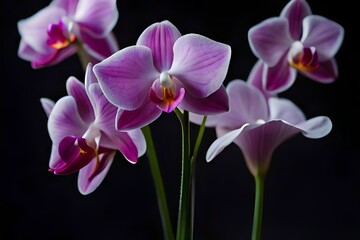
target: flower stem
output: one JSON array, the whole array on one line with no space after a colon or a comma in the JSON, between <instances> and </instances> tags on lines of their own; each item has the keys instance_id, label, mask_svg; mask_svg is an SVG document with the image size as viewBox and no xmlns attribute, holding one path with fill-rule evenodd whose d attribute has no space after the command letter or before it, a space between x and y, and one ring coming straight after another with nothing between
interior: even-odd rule
<instances>
[{"instance_id":1,"label":"flower stem","mask_svg":"<svg viewBox=\"0 0 360 240\"><path fill-rule=\"evenodd\" d=\"M86 51L85 50L83 46L83 43L79 42L81 41L76 41L77 52L79 59L81 63L81 65L84 71L86 70L87 66L90 61L90 57Z\"/></svg>"},{"instance_id":2,"label":"flower stem","mask_svg":"<svg viewBox=\"0 0 360 240\"><path fill-rule=\"evenodd\" d=\"M192 239L191 206L191 173L192 167L191 163L190 154L190 129L189 114L186 110L182 113L177 110L175 111L180 121L182 129L182 162L181 181L180 192L179 209L178 216L177 229L176 240L188 240Z\"/></svg>"},{"instance_id":3,"label":"flower stem","mask_svg":"<svg viewBox=\"0 0 360 240\"><path fill-rule=\"evenodd\" d=\"M261 238L261 229L262 223L263 207L264 187L265 174L261 174L256 175L255 178L255 201L254 214L253 221L252 236L252 240L260 240Z\"/></svg>"},{"instance_id":4,"label":"flower stem","mask_svg":"<svg viewBox=\"0 0 360 240\"><path fill-rule=\"evenodd\" d=\"M156 190L157 200L163 227L164 237L165 240L175 240L172 226L168 209L166 196L162 178L157 158L155 147L153 143L150 127L146 126L141 129L145 137L147 146L147 156L149 160L150 168L152 176Z\"/></svg>"},{"instance_id":5,"label":"flower stem","mask_svg":"<svg viewBox=\"0 0 360 240\"><path fill-rule=\"evenodd\" d=\"M194 147L193 153L191 159L191 206L191 229L193 230L194 222L194 218L195 200L195 165L197 157L198 151L200 147L202 141L203 135L205 131L205 125L207 118L207 116L204 116L203 119L202 123L200 127L196 141ZM191 234L192 240L193 238L193 231Z\"/></svg>"}]
</instances>

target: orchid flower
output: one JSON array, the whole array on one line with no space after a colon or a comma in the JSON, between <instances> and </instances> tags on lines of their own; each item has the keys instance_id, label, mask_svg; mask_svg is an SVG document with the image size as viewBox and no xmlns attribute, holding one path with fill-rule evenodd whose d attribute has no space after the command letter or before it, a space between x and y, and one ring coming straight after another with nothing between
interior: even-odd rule
<instances>
[{"instance_id":1,"label":"orchid flower","mask_svg":"<svg viewBox=\"0 0 360 240\"><path fill-rule=\"evenodd\" d=\"M183 110L205 115L217 114L228 110L228 99L223 82L229 66L231 51L230 46L220 43L198 34L187 34L182 36L179 31L171 22L166 20L152 24L146 28L139 37L136 45L122 49L94 66L94 72L98 79L103 92L110 102L119 108L117 116L117 129L124 130L145 126L158 118L162 112L171 112L177 107Z\"/></svg>"},{"instance_id":2,"label":"orchid flower","mask_svg":"<svg viewBox=\"0 0 360 240\"><path fill-rule=\"evenodd\" d=\"M289 138L300 133L305 137L314 139L324 137L331 131L332 125L331 120L325 116L319 116L306 120L304 114L294 103L287 99L276 97L271 97L267 100L258 88L242 80L233 80L228 85L226 89L229 95L230 107L230 111L225 113L214 116L208 116L207 123L207 127L215 127L218 138L212 143L207 152L206 159L209 163L226 147L233 142L241 149L249 169L254 176L266 173L270 162L271 156L275 149L282 143ZM194 115L189 118L196 123L200 123L200 118Z\"/></svg>"},{"instance_id":3,"label":"orchid flower","mask_svg":"<svg viewBox=\"0 0 360 240\"><path fill-rule=\"evenodd\" d=\"M21 39L18 51L18 56L23 59L31 62L32 67L35 69L41 68L59 63L77 52L85 67L89 61L95 64L109 56L119 49L112 30L116 23L118 18L118 12L116 4L116 0L53 0L50 4L29 18L23 19L18 22L18 29L21 36Z\"/></svg>"},{"instance_id":4,"label":"orchid flower","mask_svg":"<svg viewBox=\"0 0 360 240\"><path fill-rule=\"evenodd\" d=\"M338 69L335 57L343 41L344 35L344 30L342 26L335 22L322 16L312 14L310 7L305 0L291 0L283 9L279 17L274 17L267 19L252 27L248 33L248 37L251 49L256 56L263 62L264 67L262 87L267 91L278 93L286 90L292 86L296 78L298 72L309 78L321 83L332 83L338 77Z\"/></svg>"},{"instance_id":5,"label":"orchid flower","mask_svg":"<svg viewBox=\"0 0 360 240\"><path fill-rule=\"evenodd\" d=\"M291 137L299 133L308 138L317 139L325 136L331 131L332 123L328 117L324 116L319 116L306 120L304 114L294 103L287 99L276 97L271 97L267 98L256 86L242 80L233 80L228 85L226 89L229 95L230 107L229 112L213 116L208 116L207 127L215 127L218 138L211 144L206 154L206 159L209 163L230 144L235 143L241 150L245 159L246 164L250 172L254 176L255 182L255 200L252 235L252 239L260 239L262 219L264 190L264 179L269 167L272 155L275 149L282 143ZM195 115L190 118L194 123L199 123L200 117Z\"/></svg>"},{"instance_id":6,"label":"orchid flower","mask_svg":"<svg viewBox=\"0 0 360 240\"><path fill-rule=\"evenodd\" d=\"M41 102L46 114L48 115L48 129L50 137L52 141L52 148L49 166L51 171L58 175L64 175L73 173L79 170L78 181L78 187L80 192L85 195L94 191L101 183L105 177L112 163L117 150L131 163L136 163L139 157L145 153L146 149L146 145L144 137L140 129L136 129L128 132L120 132L116 130L114 124L117 108L108 102L103 94L99 85L92 71L92 64L89 63L86 71L84 84L74 77L69 77L66 84L68 95L61 98L55 104L52 100L42 97Z\"/></svg>"}]
</instances>

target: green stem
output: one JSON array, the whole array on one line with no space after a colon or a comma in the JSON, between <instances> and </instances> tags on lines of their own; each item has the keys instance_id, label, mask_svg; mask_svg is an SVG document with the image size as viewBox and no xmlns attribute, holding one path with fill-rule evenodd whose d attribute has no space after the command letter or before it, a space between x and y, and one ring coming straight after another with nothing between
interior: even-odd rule
<instances>
[{"instance_id":1,"label":"green stem","mask_svg":"<svg viewBox=\"0 0 360 240\"><path fill-rule=\"evenodd\" d=\"M195 165L198 152L200 146L202 141L203 135L205 131L205 125L207 118L207 116L204 116L203 119L202 123L200 127L196 141L194 147L193 153L191 159L191 186L191 229L193 230L194 223L194 219L195 199ZM193 233L191 233L191 237L193 237Z\"/></svg>"},{"instance_id":2,"label":"green stem","mask_svg":"<svg viewBox=\"0 0 360 240\"><path fill-rule=\"evenodd\" d=\"M84 50L83 43L79 41L76 41L77 52L79 59L81 63L81 65L84 71L86 71L87 66L90 61L90 57L88 53Z\"/></svg>"},{"instance_id":3,"label":"green stem","mask_svg":"<svg viewBox=\"0 0 360 240\"><path fill-rule=\"evenodd\" d=\"M174 110L180 121L182 129L182 162L181 181L180 190L179 211L178 216L177 231L176 240L188 240L192 238L191 211L191 170L190 147L190 130L189 113L185 110L183 114L178 110Z\"/></svg>"},{"instance_id":4,"label":"green stem","mask_svg":"<svg viewBox=\"0 0 360 240\"><path fill-rule=\"evenodd\" d=\"M264 188L264 186L265 174L258 174L255 178L255 201L254 214L253 221L252 236L252 240L260 240L261 238L261 230L262 222L263 208Z\"/></svg>"},{"instance_id":5,"label":"green stem","mask_svg":"<svg viewBox=\"0 0 360 240\"><path fill-rule=\"evenodd\" d=\"M149 160L150 168L152 176L156 190L157 199L163 227L164 235L165 240L175 240L174 235L171 223L171 221L168 209L166 196L163 182L158 162L155 147L153 143L151 132L149 126L142 127L142 131L145 137L147 146L147 156Z\"/></svg>"}]
</instances>

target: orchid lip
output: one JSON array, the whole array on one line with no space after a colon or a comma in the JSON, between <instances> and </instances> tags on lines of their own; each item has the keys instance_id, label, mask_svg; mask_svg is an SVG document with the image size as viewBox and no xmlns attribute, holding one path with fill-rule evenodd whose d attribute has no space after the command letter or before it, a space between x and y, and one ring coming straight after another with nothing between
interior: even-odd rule
<instances>
[{"instance_id":1,"label":"orchid lip","mask_svg":"<svg viewBox=\"0 0 360 240\"><path fill-rule=\"evenodd\" d=\"M319 64L317 52L315 47L314 46L306 47L299 41L295 41L292 45L288 55L288 61L290 65L291 66L297 69L305 71L312 71L316 70L319 66Z\"/></svg>"},{"instance_id":2,"label":"orchid lip","mask_svg":"<svg viewBox=\"0 0 360 240\"><path fill-rule=\"evenodd\" d=\"M56 49L61 49L66 47L75 41L76 37L75 36L72 32L73 22L67 19L61 19L57 24L53 23L48 26L48 35L47 44L52 47Z\"/></svg>"}]
</instances>

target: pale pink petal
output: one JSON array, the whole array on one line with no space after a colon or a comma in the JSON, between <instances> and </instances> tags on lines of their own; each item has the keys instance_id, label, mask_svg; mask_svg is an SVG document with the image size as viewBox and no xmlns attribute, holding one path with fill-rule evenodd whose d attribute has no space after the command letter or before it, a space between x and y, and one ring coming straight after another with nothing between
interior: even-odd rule
<instances>
[{"instance_id":1,"label":"pale pink petal","mask_svg":"<svg viewBox=\"0 0 360 240\"><path fill-rule=\"evenodd\" d=\"M313 71L301 71L302 74L318 82L327 84L330 83L334 82L338 76L338 68L336 60L333 58L329 60L324 62L321 62L319 68Z\"/></svg>"},{"instance_id":2,"label":"pale pink petal","mask_svg":"<svg viewBox=\"0 0 360 240\"><path fill-rule=\"evenodd\" d=\"M135 144L137 148L138 152L138 157L139 157L143 156L146 152L147 146L143 132L139 129L136 129L128 131L127 132L132 140Z\"/></svg>"},{"instance_id":3,"label":"pale pink petal","mask_svg":"<svg viewBox=\"0 0 360 240\"><path fill-rule=\"evenodd\" d=\"M180 103L179 108L186 110L193 113L204 115L215 115L229 111L229 99L226 90L224 86L221 86L219 89L212 94L205 98L199 98L195 97L190 94L185 94L185 96L182 102Z\"/></svg>"},{"instance_id":4,"label":"pale pink petal","mask_svg":"<svg viewBox=\"0 0 360 240\"><path fill-rule=\"evenodd\" d=\"M55 104L56 103L52 100L47 98L41 98L40 101L43 108L47 116L48 118L50 114Z\"/></svg>"},{"instance_id":5,"label":"pale pink petal","mask_svg":"<svg viewBox=\"0 0 360 240\"><path fill-rule=\"evenodd\" d=\"M250 171L253 175L257 175L259 170L266 172L271 159L273 153L276 148L282 143L286 140L295 135L301 132L301 130L291 125L280 120L273 120L264 124L256 125L252 125L244 128L240 135L234 140L234 143L239 146L245 158L246 163Z\"/></svg>"},{"instance_id":6,"label":"pale pink petal","mask_svg":"<svg viewBox=\"0 0 360 240\"><path fill-rule=\"evenodd\" d=\"M264 83L265 91L266 91L271 95L275 95L279 93L289 89L294 83L297 75L297 71L296 69L291 67L288 62L286 58L283 58L279 63L272 67L265 65L263 69L265 82Z\"/></svg>"},{"instance_id":7,"label":"pale pink petal","mask_svg":"<svg viewBox=\"0 0 360 240\"><path fill-rule=\"evenodd\" d=\"M260 60L258 60L252 68L248 77L247 82L249 84L254 86L261 91L266 98L276 95L276 93L270 92L266 90L264 84L266 83L264 80L263 76L264 70L263 72L264 66L264 62Z\"/></svg>"},{"instance_id":8,"label":"pale pink petal","mask_svg":"<svg viewBox=\"0 0 360 240\"><path fill-rule=\"evenodd\" d=\"M52 5L49 5L30 17L29 18L20 20L17 25L22 40L28 44L35 51L39 53L45 55L49 55L55 50L47 44L48 37L47 32L48 26L53 23L57 24L63 15L64 16L66 14L64 10L60 8L56 7Z\"/></svg>"},{"instance_id":9,"label":"pale pink petal","mask_svg":"<svg viewBox=\"0 0 360 240\"><path fill-rule=\"evenodd\" d=\"M279 16L287 18L289 23L289 30L293 39L296 40L300 40L302 32L302 22L305 17L311 14L311 10L309 5L307 1L301 0L292 0L288 2L288 3L284 8Z\"/></svg>"},{"instance_id":10,"label":"pale pink petal","mask_svg":"<svg viewBox=\"0 0 360 240\"><path fill-rule=\"evenodd\" d=\"M77 105L78 111L82 119L86 122L92 122L94 119L94 111L88 96L85 90L84 84L74 77L69 77L66 83L66 87L68 94L74 98Z\"/></svg>"},{"instance_id":11,"label":"pale pink petal","mask_svg":"<svg viewBox=\"0 0 360 240\"><path fill-rule=\"evenodd\" d=\"M342 26L335 22L331 20L324 17L315 15L312 15L305 18L303 22L303 34L301 40L305 46L312 46L316 47L320 62L328 60L334 57L338 51L343 41L344 37L344 30Z\"/></svg>"},{"instance_id":12,"label":"pale pink petal","mask_svg":"<svg viewBox=\"0 0 360 240\"><path fill-rule=\"evenodd\" d=\"M247 125L248 124L246 124L241 127L241 128L233 130L222 136L218 138L212 143L207 151L206 156L206 161L209 162L212 160L219 154L224 150L224 148L231 144L239 135Z\"/></svg>"},{"instance_id":13,"label":"pale pink petal","mask_svg":"<svg viewBox=\"0 0 360 240\"><path fill-rule=\"evenodd\" d=\"M104 37L112 31L117 22L119 13L117 7L116 0L80 0L77 5L76 12L74 17L74 21L79 25L79 29L86 32L94 37Z\"/></svg>"},{"instance_id":14,"label":"pale pink petal","mask_svg":"<svg viewBox=\"0 0 360 240\"><path fill-rule=\"evenodd\" d=\"M87 125L83 121L78 112L77 106L75 101L73 97L69 96L65 96L58 100L54 106L49 117L48 122L48 129L50 137L53 142L57 144L66 136L71 135L82 136L87 129Z\"/></svg>"},{"instance_id":15,"label":"pale pink petal","mask_svg":"<svg viewBox=\"0 0 360 240\"><path fill-rule=\"evenodd\" d=\"M210 39L197 34L188 34L179 38L174 45L174 59L173 64L168 73L177 77L184 86L187 92L194 96L198 96L200 99L208 96L220 88L226 76L230 62L231 50L230 46Z\"/></svg>"},{"instance_id":16,"label":"pale pink petal","mask_svg":"<svg viewBox=\"0 0 360 240\"><path fill-rule=\"evenodd\" d=\"M172 64L173 58L173 48L174 42L182 35L179 31L172 23L166 20L151 25L144 30L137 41L137 45L143 45L149 47L152 51L155 68L160 72L167 70L169 70Z\"/></svg>"},{"instance_id":17,"label":"pale pink petal","mask_svg":"<svg viewBox=\"0 0 360 240\"><path fill-rule=\"evenodd\" d=\"M297 125L298 128L302 129L302 134L306 137L313 139L316 139L321 138L329 134L332 128L332 124L331 119L325 116L319 116L309 119L306 121Z\"/></svg>"},{"instance_id":18,"label":"pale pink petal","mask_svg":"<svg viewBox=\"0 0 360 240\"><path fill-rule=\"evenodd\" d=\"M132 46L123 49L117 52L93 67L94 72L98 80L105 95L111 103L125 110L133 110L140 107L143 103L148 98L152 84L160 75L154 67L150 48L143 46Z\"/></svg>"},{"instance_id":19,"label":"pale pink petal","mask_svg":"<svg viewBox=\"0 0 360 240\"><path fill-rule=\"evenodd\" d=\"M271 120L276 119L280 119L288 122L293 125L303 122L307 119L306 118L304 114L299 107L298 107L291 101L287 99L283 98L275 98L275 97L269 99L270 118Z\"/></svg>"},{"instance_id":20,"label":"pale pink petal","mask_svg":"<svg viewBox=\"0 0 360 240\"><path fill-rule=\"evenodd\" d=\"M230 112L222 115L222 119L219 120L219 126L225 126L234 129L239 128L246 123L254 123L261 119L265 121L269 118L269 110L267 105L266 98L262 95L261 91L242 80L233 80L228 83L227 90L230 101Z\"/></svg>"},{"instance_id":21,"label":"pale pink petal","mask_svg":"<svg viewBox=\"0 0 360 240\"><path fill-rule=\"evenodd\" d=\"M135 110L131 111L128 111L119 109L116 118L116 127L118 130L125 131L132 130L138 128L140 128L149 124L156 120L162 113L163 111L158 108L153 102L149 100L144 103L144 105Z\"/></svg>"},{"instance_id":22,"label":"pale pink petal","mask_svg":"<svg viewBox=\"0 0 360 240\"><path fill-rule=\"evenodd\" d=\"M119 50L119 47L116 39L113 33L112 32L102 38L95 38L90 35L83 33L81 35L81 40L82 40L84 44L83 46L86 52L94 59L91 63L95 64L106 58L110 56L114 53Z\"/></svg>"},{"instance_id":23,"label":"pale pink petal","mask_svg":"<svg viewBox=\"0 0 360 240\"><path fill-rule=\"evenodd\" d=\"M104 153L104 154L100 156L101 160L100 162L101 166L96 167L98 168L94 175L94 170L96 166L96 161L94 160L88 164L88 165L81 169L80 169L78 177L78 188L81 194L86 195L87 195L93 192L103 181L109 170L114 158L116 151L109 153Z\"/></svg>"},{"instance_id":24,"label":"pale pink petal","mask_svg":"<svg viewBox=\"0 0 360 240\"><path fill-rule=\"evenodd\" d=\"M267 64L271 67L278 63L284 56L289 49L293 41L290 35L288 22L286 18L280 17L274 17L265 20L249 29L248 36L249 42L251 49L256 56Z\"/></svg>"}]
</instances>

